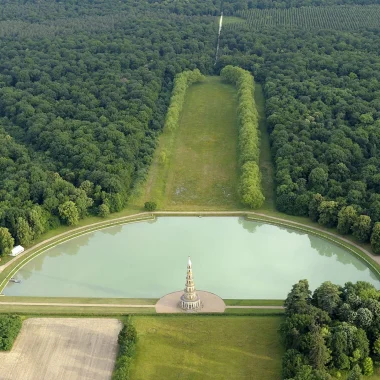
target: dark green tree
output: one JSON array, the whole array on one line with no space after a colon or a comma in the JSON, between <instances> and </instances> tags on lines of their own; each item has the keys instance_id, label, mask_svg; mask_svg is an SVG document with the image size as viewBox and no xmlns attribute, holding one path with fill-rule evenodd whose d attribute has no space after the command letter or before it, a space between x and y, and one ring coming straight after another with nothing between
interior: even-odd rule
<instances>
[{"instance_id":1,"label":"dark green tree","mask_svg":"<svg viewBox=\"0 0 380 380\"><path fill-rule=\"evenodd\" d=\"M319 218L319 209L321 204L324 199L322 195L318 193L314 195L309 205L309 216L313 222L314 221L317 222Z\"/></svg>"},{"instance_id":2,"label":"dark green tree","mask_svg":"<svg viewBox=\"0 0 380 380\"><path fill-rule=\"evenodd\" d=\"M293 285L293 286L286 299L284 303L285 308L287 314L291 315L292 314L301 314L306 313L309 307L311 300L311 292L309 288L309 283L305 278L304 280L300 280L297 284Z\"/></svg>"},{"instance_id":3,"label":"dark green tree","mask_svg":"<svg viewBox=\"0 0 380 380\"><path fill-rule=\"evenodd\" d=\"M338 310L342 302L340 297L341 293L340 287L331 283L330 281L325 282L314 291L312 299L312 303L319 308L327 312L331 316L335 314Z\"/></svg>"},{"instance_id":4,"label":"dark green tree","mask_svg":"<svg viewBox=\"0 0 380 380\"><path fill-rule=\"evenodd\" d=\"M156 203L152 201L147 201L149 202L145 202L144 206L145 210L150 211L155 211L157 207L157 204Z\"/></svg>"},{"instance_id":5,"label":"dark green tree","mask_svg":"<svg viewBox=\"0 0 380 380\"><path fill-rule=\"evenodd\" d=\"M107 217L110 213L110 212L109 208L107 204L104 203L99 206L99 208L98 215L103 218Z\"/></svg>"},{"instance_id":6,"label":"dark green tree","mask_svg":"<svg viewBox=\"0 0 380 380\"><path fill-rule=\"evenodd\" d=\"M343 234L347 234L351 233L351 230L354 223L355 223L358 216L356 211L354 207L352 206L346 206L348 207L344 207L339 211L338 218L338 222L337 229L339 233Z\"/></svg>"},{"instance_id":7,"label":"dark green tree","mask_svg":"<svg viewBox=\"0 0 380 380\"><path fill-rule=\"evenodd\" d=\"M306 362L306 358L298 351L294 349L291 349L286 351L283 357L282 364L282 375L284 379L293 378L301 368Z\"/></svg>"},{"instance_id":8,"label":"dark green tree","mask_svg":"<svg viewBox=\"0 0 380 380\"><path fill-rule=\"evenodd\" d=\"M327 347L320 327L314 327L312 331L311 336L309 350L309 362L311 363L312 367L318 370L323 370L327 367L325 367L331 359L329 350Z\"/></svg>"},{"instance_id":9,"label":"dark green tree","mask_svg":"<svg viewBox=\"0 0 380 380\"><path fill-rule=\"evenodd\" d=\"M33 238L33 232L27 221L24 218L20 217L17 219L16 232L16 237L19 243L25 245L29 245L31 242Z\"/></svg>"},{"instance_id":10,"label":"dark green tree","mask_svg":"<svg viewBox=\"0 0 380 380\"><path fill-rule=\"evenodd\" d=\"M371 219L369 216L365 215L360 215L354 223L352 227L353 235L355 237L361 242L366 242L369 240L371 233Z\"/></svg>"},{"instance_id":11,"label":"dark green tree","mask_svg":"<svg viewBox=\"0 0 380 380\"><path fill-rule=\"evenodd\" d=\"M358 364L355 364L353 368L349 373L347 380L359 380L363 377L361 375L362 373L362 372Z\"/></svg>"},{"instance_id":12,"label":"dark green tree","mask_svg":"<svg viewBox=\"0 0 380 380\"><path fill-rule=\"evenodd\" d=\"M0 254L1 256L5 255L10 254L13 248L14 244L14 240L7 228L1 227L0 228Z\"/></svg>"},{"instance_id":13,"label":"dark green tree","mask_svg":"<svg viewBox=\"0 0 380 380\"><path fill-rule=\"evenodd\" d=\"M380 224L378 221L374 226L372 232L370 241L371 243L371 247L374 253L379 254L380 254Z\"/></svg>"},{"instance_id":14,"label":"dark green tree","mask_svg":"<svg viewBox=\"0 0 380 380\"><path fill-rule=\"evenodd\" d=\"M79 214L76 206L74 202L70 201L66 201L58 207L59 214L61 218L66 224L71 225L75 225L78 223L79 219Z\"/></svg>"},{"instance_id":15,"label":"dark green tree","mask_svg":"<svg viewBox=\"0 0 380 380\"><path fill-rule=\"evenodd\" d=\"M335 226L337 224L339 208L339 204L337 202L333 201L322 201L320 204L318 211L319 212L319 216L318 223L326 226L331 227Z\"/></svg>"}]
</instances>

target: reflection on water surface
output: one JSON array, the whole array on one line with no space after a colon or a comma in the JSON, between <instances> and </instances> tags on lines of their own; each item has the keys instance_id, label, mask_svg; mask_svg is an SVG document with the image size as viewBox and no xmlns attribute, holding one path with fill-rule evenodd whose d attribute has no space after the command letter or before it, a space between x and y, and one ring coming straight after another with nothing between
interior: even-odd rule
<instances>
[{"instance_id":1,"label":"reflection on water surface","mask_svg":"<svg viewBox=\"0 0 380 380\"><path fill-rule=\"evenodd\" d=\"M282 227L247 220L235 217L162 217L153 222L143 222L112 227L76 238L56 246L33 260L20 270L15 277L22 280L21 284L10 283L3 291L7 295L40 296L148 298L159 297L184 287L187 256L192 256L196 288L213 292L224 298L257 298L280 299L285 297L292 285L300 279L307 278L312 289L327 280L340 284L350 281L354 282L360 280L369 281L379 288L379 282L371 271L357 258L338 246L318 237Z\"/></svg>"}]
</instances>

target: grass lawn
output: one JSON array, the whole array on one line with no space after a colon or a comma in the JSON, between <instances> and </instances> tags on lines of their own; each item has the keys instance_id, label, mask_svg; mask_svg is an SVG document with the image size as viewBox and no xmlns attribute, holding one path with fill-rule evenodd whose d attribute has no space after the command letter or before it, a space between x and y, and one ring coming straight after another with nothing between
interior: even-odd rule
<instances>
[{"instance_id":1,"label":"grass lawn","mask_svg":"<svg viewBox=\"0 0 380 380\"><path fill-rule=\"evenodd\" d=\"M135 201L134 206L141 207L145 201L151 200L157 202L160 209L173 210L226 210L242 208L237 192L239 175L237 141L238 128L236 111L237 105L236 89L231 85L225 83L218 77L207 77L204 82L192 85L187 91L185 104L181 115L179 128L173 132L164 132L160 139L160 143L144 190L140 197ZM166 153L167 158L164 163L160 158L162 152Z\"/></svg>"},{"instance_id":2,"label":"grass lawn","mask_svg":"<svg viewBox=\"0 0 380 380\"><path fill-rule=\"evenodd\" d=\"M204 380L211 379L240 380L249 379L272 380L281 379L281 358L283 350L279 342L278 329L283 317L239 316L177 316L159 317L139 316L133 318L138 334L137 352L131 371L131 379L138 380L163 379L167 380L178 379Z\"/></svg>"},{"instance_id":3,"label":"grass lawn","mask_svg":"<svg viewBox=\"0 0 380 380\"><path fill-rule=\"evenodd\" d=\"M15 313L23 315L36 316L65 316L69 317L74 316L82 316L91 317L111 315L118 316L128 314L155 314L155 308L143 308L135 307L137 308L123 307L91 307L85 306L81 307L75 306L76 307L64 306L51 306L19 305L8 305L0 304L0 314L5 313Z\"/></svg>"},{"instance_id":4,"label":"grass lawn","mask_svg":"<svg viewBox=\"0 0 380 380\"><path fill-rule=\"evenodd\" d=\"M82 298L78 297L74 298L66 297L39 297L17 296L5 296L0 298L0 306L2 302L13 302L46 303L57 303L80 304L105 304L132 305L155 305L158 299L154 298Z\"/></svg>"},{"instance_id":5,"label":"grass lawn","mask_svg":"<svg viewBox=\"0 0 380 380\"><path fill-rule=\"evenodd\" d=\"M270 147L269 136L267 129L265 114L265 101L261 85L255 82L255 91L254 96L259 118L260 140L260 152L259 165L262 178L262 185L263 193L265 197L265 201L262 208L266 210L275 210L274 177L274 170L272 162Z\"/></svg>"},{"instance_id":6,"label":"grass lawn","mask_svg":"<svg viewBox=\"0 0 380 380\"><path fill-rule=\"evenodd\" d=\"M283 306L284 304L284 300L280 300L254 299L224 299L225 304L228 306Z\"/></svg>"}]
</instances>

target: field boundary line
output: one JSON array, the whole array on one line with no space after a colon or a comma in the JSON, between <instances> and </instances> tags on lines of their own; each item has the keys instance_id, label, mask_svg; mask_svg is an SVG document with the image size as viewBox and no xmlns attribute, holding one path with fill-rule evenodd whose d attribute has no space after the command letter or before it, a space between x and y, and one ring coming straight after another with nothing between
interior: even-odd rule
<instances>
[{"instance_id":1,"label":"field boundary line","mask_svg":"<svg viewBox=\"0 0 380 380\"><path fill-rule=\"evenodd\" d=\"M153 308L156 306L154 305L149 305L127 304L84 304L62 303L43 303L39 302L35 303L31 302L1 302L0 305L21 306L51 306L78 307L105 307L114 308L112 307L119 308Z\"/></svg>"},{"instance_id":2,"label":"field boundary line","mask_svg":"<svg viewBox=\"0 0 380 380\"><path fill-rule=\"evenodd\" d=\"M66 307L93 307L116 308L155 308L156 305L151 305L123 304L83 304L61 303L43 303L39 302L35 303L31 302L1 302L0 305L15 306L50 306L55 307L53 306ZM235 306L226 306L226 309L273 309L282 310L286 307L283 306L259 305L239 305Z\"/></svg>"}]
</instances>

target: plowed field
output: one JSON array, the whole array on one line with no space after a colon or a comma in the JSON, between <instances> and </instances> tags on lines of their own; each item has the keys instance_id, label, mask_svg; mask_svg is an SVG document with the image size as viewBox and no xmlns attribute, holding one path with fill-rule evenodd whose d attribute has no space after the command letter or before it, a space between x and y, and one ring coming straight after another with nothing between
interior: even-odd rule
<instances>
[{"instance_id":1,"label":"plowed field","mask_svg":"<svg viewBox=\"0 0 380 380\"><path fill-rule=\"evenodd\" d=\"M122 324L116 319L111 319L39 318L26 320L18 337L11 351L6 353L0 353L1 370L0 375L0 380L83 380L87 379L96 380L107 380L111 378L117 351L117 337Z\"/></svg>"}]
</instances>

